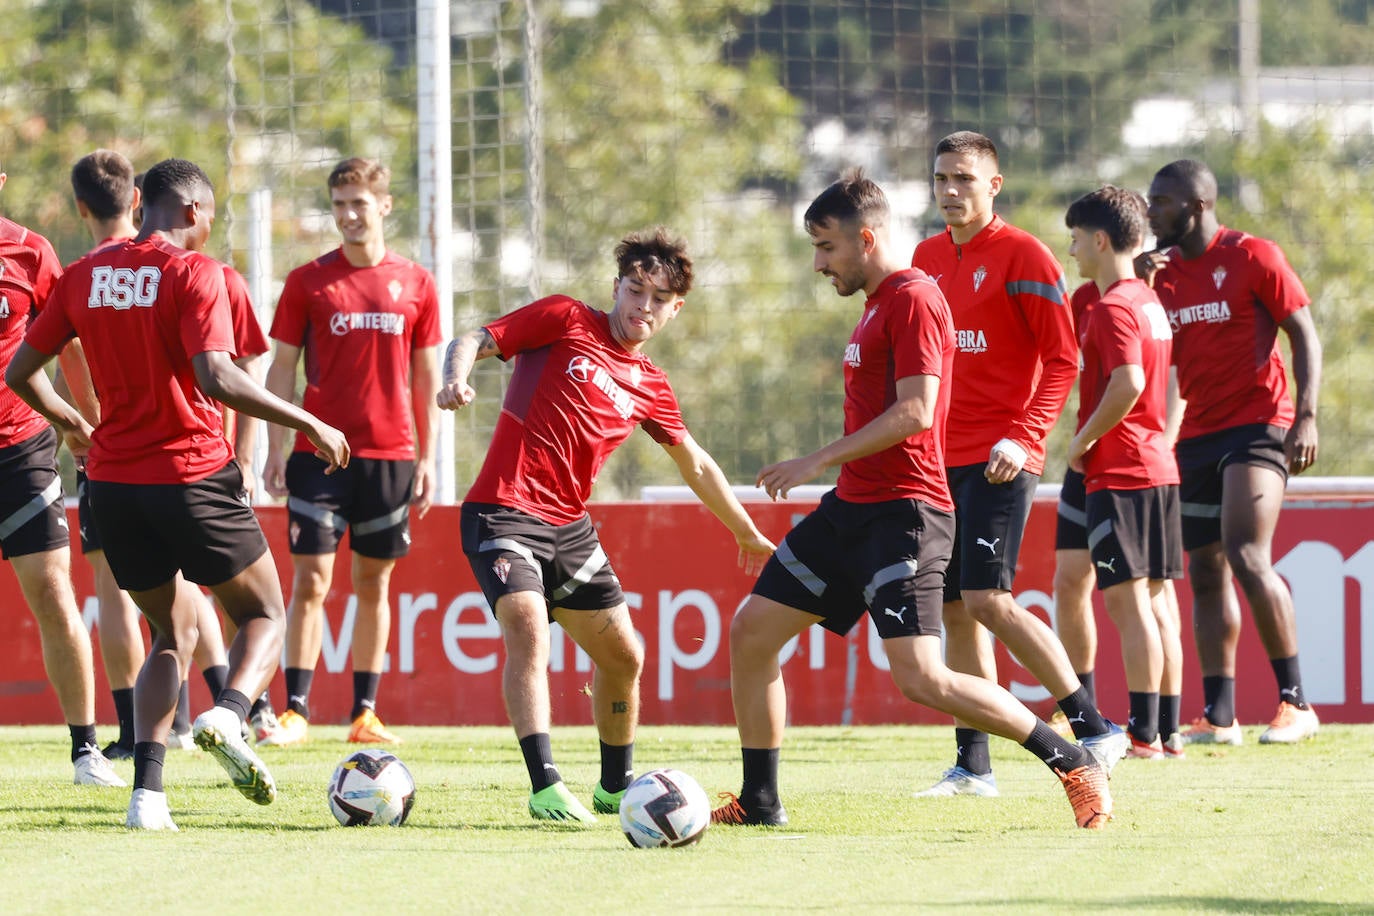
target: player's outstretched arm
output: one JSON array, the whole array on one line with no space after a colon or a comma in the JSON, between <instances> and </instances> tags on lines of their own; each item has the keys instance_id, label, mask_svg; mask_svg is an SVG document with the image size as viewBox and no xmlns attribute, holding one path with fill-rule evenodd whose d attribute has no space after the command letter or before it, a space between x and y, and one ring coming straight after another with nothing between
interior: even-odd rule
<instances>
[{"instance_id":1,"label":"player's outstretched arm","mask_svg":"<svg viewBox=\"0 0 1374 916\"><path fill-rule=\"evenodd\" d=\"M751 575L762 569L763 565L775 549L775 545L759 532L754 522L734 495L723 473L713 458L689 435L678 445L663 445L675 462L683 479L703 503L734 535L739 546L739 565Z\"/></svg>"},{"instance_id":2,"label":"player's outstretched arm","mask_svg":"<svg viewBox=\"0 0 1374 916\"><path fill-rule=\"evenodd\" d=\"M226 351L208 351L194 355L192 362L198 384L208 396L242 413L303 432L317 448L317 456L329 464L326 474L349 463L349 446L343 434L296 405L282 399L257 383L233 362Z\"/></svg>"},{"instance_id":3,"label":"player's outstretched arm","mask_svg":"<svg viewBox=\"0 0 1374 916\"><path fill-rule=\"evenodd\" d=\"M56 393L43 368L53 358L23 341L5 372L5 381L12 391L36 411L47 419L65 439L74 456L83 457L89 449L92 427L75 407Z\"/></svg>"},{"instance_id":4,"label":"player's outstretched arm","mask_svg":"<svg viewBox=\"0 0 1374 916\"><path fill-rule=\"evenodd\" d=\"M1285 438L1285 454L1290 474L1299 474L1311 467L1318 455L1317 405L1322 365L1322 347L1308 306L1288 316L1280 326L1288 337L1291 349L1295 387L1295 421Z\"/></svg>"},{"instance_id":5,"label":"player's outstretched arm","mask_svg":"<svg viewBox=\"0 0 1374 916\"><path fill-rule=\"evenodd\" d=\"M455 410L469 404L475 397L475 392L468 383L468 377L476 360L498 355L500 351L490 333L483 327L468 332L450 342L445 355L442 374L442 384L436 396L437 406L442 409Z\"/></svg>"},{"instance_id":6,"label":"player's outstretched arm","mask_svg":"<svg viewBox=\"0 0 1374 916\"><path fill-rule=\"evenodd\" d=\"M291 403L295 403L296 374L301 348L278 340L275 344L273 358L266 374L265 383L267 390L280 399ZM274 497L285 497L288 492L285 480L285 449L287 434L285 427L270 423L267 428L268 446L262 473L262 483L267 493Z\"/></svg>"},{"instance_id":7,"label":"player's outstretched arm","mask_svg":"<svg viewBox=\"0 0 1374 916\"><path fill-rule=\"evenodd\" d=\"M879 452L928 429L933 425L939 389L939 377L930 375L902 377L896 381L896 400L882 413L854 432L830 443L809 455L770 465L761 470L756 479L756 485L763 487L772 499L786 498L791 489L813 479L828 468Z\"/></svg>"}]
</instances>

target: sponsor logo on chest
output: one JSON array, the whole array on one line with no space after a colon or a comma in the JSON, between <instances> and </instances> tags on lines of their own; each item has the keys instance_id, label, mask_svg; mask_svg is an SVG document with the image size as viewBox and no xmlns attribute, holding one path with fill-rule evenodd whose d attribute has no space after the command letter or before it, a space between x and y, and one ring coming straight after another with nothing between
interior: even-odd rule
<instances>
[{"instance_id":1,"label":"sponsor logo on chest","mask_svg":"<svg viewBox=\"0 0 1374 916\"><path fill-rule=\"evenodd\" d=\"M844 357L844 364L849 367L854 368L858 368L862 366L860 343L851 341L845 348Z\"/></svg>"},{"instance_id":2,"label":"sponsor logo on chest","mask_svg":"<svg viewBox=\"0 0 1374 916\"><path fill-rule=\"evenodd\" d=\"M988 348L987 338L984 329L961 329L956 331L956 342L959 352L976 354L986 352Z\"/></svg>"},{"instance_id":3,"label":"sponsor logo on chest","mask_svg":"<svg viewBox=\"0 0 1374 916\"><path fill-rule=\"evenodd\" d=\"M570 360L566 369L566 374L580 384L587 384L606 395L616 413L623 419L629 420L634 411L634 402L629 392L622 388L606 369L595 363L587 356L577 355ZM639 371L638 366L631 369L632 383L637 384Z\"/></svg>"},{"instance_id":4,"label":"sponsor logo on chest","mask_svg":"<svg viewBox=\"0 0 1374 916\"><path fill-rule=\"evenodd\" d=\"M1175 334L1190 325L1199 323L1212 324L1220 324L1231 320L1231 311L1229 307L1229 303L1224 301L1210 302L1168 311L1168 316L1170 327Z\"/></svg>"},{"instance_id":5,"label":"sponsor logo on chest","mask_svg":"<svg viewBox=\"0 0 1374 916\"><path fill-rule=\"evenodd\" d=\"M404 314L383 312L335 312L330 319L330 330L336 336L343 336L353 331L371 331L384 334L399 335L404 334L406 323Z\"/></svg>"}]
</instances>

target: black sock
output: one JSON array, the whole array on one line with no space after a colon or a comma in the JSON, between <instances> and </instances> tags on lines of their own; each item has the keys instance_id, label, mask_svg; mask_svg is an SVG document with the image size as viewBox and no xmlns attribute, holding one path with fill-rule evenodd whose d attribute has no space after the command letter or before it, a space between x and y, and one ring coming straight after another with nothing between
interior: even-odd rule
<instances>
[{"instance_id":1,"label":"black sock","mask_svg":"<svg viewBox=\"0 0 1374 916\"><path fill-rule=\"evenodd\" d=\"M1068 740L1059 735L1045 723L1038 720L1031 734L1021 746L1034 754L1053 770L1066 773L1090 763L1092 759L1088 752L1079 745Z\"/></svg>"},{"instance_id":2,"label":"black sock","mask_svg":"<svg viewBox=\"0 0 1374 916\"><path fill-rule=\"evenodd\" d=\"M184 734L191 729L189 689L189 684L184 679L181 684L172 727L173 731Z\"/></svg>"},{"instance_id":3,"label":"black sock","mask_svg":"<svg viewBox=\"0 0 1374 916\"><path fill-rule=\"evenodd\" d=\"M1204 699L1204 715L1211 724L1222 727L1229 727L1235 720L1235 678L1216 675L1203 677Z\"/></svg>"},{"instance_id":4,"label":"black sock","mask_svg":"<svg viewBox=\"0 0 1374 916\"><path fill-rule=\"evenodd\" d=\"M167 750L166 746L155 742L138 742L134 748L135 767L133 788L159 792L163 792L163 771Z\"/></svg>"},{"instance_id":5,"label":"black sock","mask_svg":"<svg viewBox=\"0 0 1374 916\"><path fill-rule=\"evenodd\" d=\"M991 774L992 770L990 761L989 738L988 734L976 729L955 727L956 745L956 765L976 775L985 776Z\"/></svg>"},{"instance_id":6,"label":"black sock","mask_svg":"<svg viewBox=\"0 0 1374 916\"><path fill-rule=\"evenodd\" d=\"M381 676L381 672L354 671L352 676L354 700L350 718L355 719L366 709L371 709L375 711L377 694Z\"/></svg>"},{"instance_id":7,"label":"black sock","mask_svg":"<svg viewBox=\"0 0 1374 916\"><path fill-rule=\"evenodd\" d=\"M294 668L286 667L284 673L288 698L287 709L295 712L308 720L309 716L308 700L314 673L313 669Z\"/></svg>"},{"instance_id":8,"label":"black sock","mask_svg":"<svg viewBox=\"0 0 1374 916\"><path fill-rule=\"evenodd\" d=\"M604 791L612 793L619 792L627 787L633 776L633 743L622 746L610 745L599 741L601 766L600 785Z\"/></svg>"},{"instance_id":9,"label":"black sock","mask_svg":"<svg viewBox=\"0 0 1374 916\"><path fill-rule=\"evenodd\" d=\"M247 696L238 690L226 688L222 690L215 705L232 710L241 721L246 719L250 708L251 702Z\"/></svg>"},{"instance_id":10,"label":"black sock","mask_svg":"<svg viewBox=\"0 0 1374 916\"><path fill-rule=\"evenodd\" d=\"M95 725L93 723L88 725L68 725L71 741L71 760L75 761L79 756L98 749Z\"/></svg>"},{"instance_id":11,"label":"black sock","mask_svg":"<svg viewBox=\"0 0 1374 916\"><path fill-rule=\"evenodd\" d=\"M1057 702L1059 707L1064 712L1076 738L1082 738L1105 734L1110 730L1108 724L1094 703L1086 687L1080 688Z\"/></svg>"},{"instance_id":12,"label":"black sock","mask_svg":"<svg viewBox=\"0 0 1374 916\"><path fill-rule=\"evenodd\" d=\"M1083 688L1087 693L1088 701L1095 708L1097 708L1097 702L1095 688L1095 676L1093 671L1087 672L1078 672L1077 675Z\"/></svg>"},{"instance_id":13,"label":"black sock","mask_svg":"<svg viewBox=\"0 0 1374 916\"><path fill-rule=\"evenodd\" d=\"M1303 694L1298 660L1298 656L1294 655L1288 658L1270 659L1270 663L1278 683L1281 702L1286 702L1300 709L1307 709L1308 705Z\"/></svg>"},{"instance_id":14,"label":"black sock","mask_svg":"<svg viewBox=\"0 0 1374 916\"><path fill-rule=\"evenodd\" d=\"M1159 694L1155 692L1140 692L1130 691L1129 696L1130 716L1128 730L1132 737L1138 741L1148 744L1153 742L1158 735L1159 707Z\"/></svg>"},{"instance_id":15,"label":"black sock","mask_svg":"<svg viewBox=\"0 0 1374 916\"><path fill-rule=\"evenodd\" d=\"M273 713L273 708L268 690L264 690L262 694L254 701L250 711L250 717L262 714L269 714Z\"/></svg>"},{"instance_id":16,"label":"black sock","mask_svg":"<svg viewBox=\"0 0 1374 916\"><path fill-rule=\"evenodd\" d=\"M1181 695L1159 695L1159 733L1163 739L1167 739L1179 731L1181 712Z\"/></svg>"},{"instance_id":17,"label":"black sock","mask_svg":"<svg viewBox=\"0 0 1374 916\"><path fill-rule=\"evenodd\" d=\"M120 688L112 691L112 695L119 727L119 736L116 743L132 749L134 742L133 688Z\"/></svg>"},{"instance_id":18,"label":"black sock","mask_svg":"<svg viewBox=\"0 0 1374 916\"><path fill-rule=\"evenodd\" d=\"M217 700L227 681L229 669L227 665L216 665L203 670L202 675L213 701Z\"/></svg>"},{"instance_id":19,"label":"black sock","mask_svg":"<svg viewBox=\"0 0 1374 916\"><path fill-rule=\"evenodd\" d=\"M546 733L535 733L519 740L519 744L527 769L533 792L536 793L562 780L561 776L553 762L550 735Z\"/></svg>"},{"instance_id":20,"label":"black sock","mask_svg":"<svg viewBox=\"0 0 1374 916\"><path fill-rule=\"evenodd\" d=\"M780 748L742 748L743 774L741 797L746 808L762 807L774 807L778 801L778 773Z\"/></svg>"}]
</instances>

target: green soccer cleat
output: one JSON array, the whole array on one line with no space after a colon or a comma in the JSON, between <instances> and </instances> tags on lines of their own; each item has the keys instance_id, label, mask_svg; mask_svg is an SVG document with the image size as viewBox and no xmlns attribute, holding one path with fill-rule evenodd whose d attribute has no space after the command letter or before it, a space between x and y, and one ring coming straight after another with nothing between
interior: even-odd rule
<instances>
[{"instance_id":1,"label":"green soccer cleat","mask_svg":"<svg viewBox=\"0 0 1374 916\"><path fill-rule=\"evenodd\" d=\"M599 781L595 788L593 796L593 810L598 814L618 814L621 802L625 794L625 789L612 793L603 789Z\"/></svg>"},{"instance_id":2,"label":"green soccer cleat","mask_svg":"<svg viewBox=\"0 0 1374 916\"><path fill-rule=\"evenodd\" d=\"M537 820L544 820L574 826L588 826L597 824L597 820L567 788L561 780L529 796L528 808L531 816Z\"/></svg>"}]
</instances>

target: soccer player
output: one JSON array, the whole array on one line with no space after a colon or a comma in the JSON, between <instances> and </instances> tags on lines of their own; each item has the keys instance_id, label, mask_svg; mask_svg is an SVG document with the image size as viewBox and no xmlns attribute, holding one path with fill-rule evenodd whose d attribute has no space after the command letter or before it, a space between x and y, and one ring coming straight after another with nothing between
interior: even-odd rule
<instances>
[{"instance_id":1,"label":"soccer player","mask_svg":"<svg viewBox=\"0 0 1374 916\"><path fill-rule=\"evenodd\" d=\"M1272 540L1288 475L1308 471L1318 454L1317 401L1321 369L1321 349L1305 289L1276 243L1220 226L1216 212L1217 182L1209 167L1195 160L1177 160L1158 170L1148 193L1148 219L1159 248L1137 258L1137 271L1151 283L1165 308L1174 331L1173 356L1185 409L1176 450L1179 468L1183 541L1194 602L1194 633L1203 676L1204 713L1183 736L1190 743L1240 744L1244 738L1235 717L1235 659L1241 622L1232 576L1243 589L1278 684L1279 706L1260 743L1293 743L1316 735L1319 720L1303 694L1294 608L1289 590L1272 565ZM1285 366L1276 340L1280 327L1288 337L1293 356L1297 406L1289 396Z\"/></svg>"},{"instance_id":2,"label":"soccer player","mask_svg":"<svg viewBox=\"0 0 1374 916\"><path fill-rule=\"evenodd\" d=\"M1064 219L1071 233L1070 253L1084 278L1094 283L1102 295L1086 312L1079 333L1082 367L1078 428L1069 446L1068 465L1084 475L1086 528L1098 588L1120 636L1129 697L1129 756L1161 760L1165 755L1159 725L1166 638L1178 647L1177 620L1157 620L1155 608L1166 608L1163 582L1183 575L1179 529L1178 472L1166 430L1172 330L1155 294L1135 275L1133 262L1145 235L1145 203L1137 193L1107 185L1072 202Z\"/></svg>"},{"instance_id":3,"label":"soccer player","mask_svg":"<svg viewBox=\"0 0 1374 916\"><path fill-rule=\"evenodd\" d=\"M135 687L135 781L125 825L139 829L175 829L163 789L163 764L177 697L198 635L196 609L180 585L183 578L209 587L237 626L225 688L193 725L196 743L217 758L241 793L259 804L269 804L276 794L272 777L241 736L242 719L278 663L282 640L283 600L274 562L253 512L242 499L242 478L223 433L219 403L306 431L329 465L347 465L348 447L343 435L304 411L269 394L232 362L233 342L222 265L196 251L207 239L215 216L213 189L206 175L191 162L171 158L149 169L144 186L144 223L137 238L101 249L75 263L55 285L49 305L32 326L5 374L11 388L62 432L75 454L86 455L92 510L113 575L146 615L155 638ZM101 420L94 430L76 409L55 394L42 368L74 336L82 337L94 387L101 395Z\"/></svg>"},{"instance_id":4,"label":"soccer player","mask_svg":"<svg viewBox=\"0 0 1374 916\"><path fill-rule=\"evenodd\" d=\"M440 339L436 285L428 270L386 249L383 220L392 210L388 167L374 160L351 157L337 164L328 179L333 215L342 246L292 271L284 284L270 332L277 343L266 386L286 401L295 397L297 365L304 352L306 371L305 407L347 433L355 458L346 472L330 475L304 436L297 436L289 462L283 455L285 430L271 427L263 477L268 494L288 497L290 544L294 574L287 624L285 675L288 703L276 729L260 739L267 745L294 745L308 740L309 696L322 645L325 601L333 578L336 551L348 530L357 610L352 634L353 698L349 742L400 744L377 715L376 702L391 624L388 584L397 559L409 553L409 506L423 518L434 499L438 375L436 347Z\"/></svg>"},{"instance_id":5,"label":"soccer player","mask_svg":"<svg viewBox=\"0 0 1374 916\"><path fill-rule=\"evenodd\" d=\"M960 130L936 145L932 188L947 230L918 244L910 263L935 279L951 308L957 339L945 459L956 515L955 544L945 580L943 617L948 665L955 671L997 679L989 629L1054 697L1080 739L1109 771L1128 748L1124 731L1103 719L1078 680L1059 640L1049 626L1016 602L1011 591L1022 538L1045 458L1045 439L1062 410L1077 374L1077 350L1062 269L1048 249L1031 235L1005 222L993 209L1003 184L996 145L983 134ZM998 795L985 731L956 720L956 761L940 779L917 796Z\"/></svg>"},{"instance_id":6,"label":"soccer player","mask_svg":"<svg viewBox=\"0 0 1374 916\"><path fill-rule=\"evenodd\" d=\"M592 688L593 717L600 737L601 774L592 798L595 812L614 815L632 775L643 651L634 631L619 582L585 508L594 479L611 452L639 425L670 455L687 485L737 539L740 564L752 574L774 549L736 499L714 459L691 438L665 374L641 350L679 313L692 281L692 265L684 243L660 228L627 235L614 250L618 271L612 287L614 305L608 314L564 295L548 296L455 339L448 348L438 406L456 410L474 400L468 377L475 361L493 356L506 360L519 356L487 457L463 504L461 517L462 545L501 630L507 655L502 680L504 699L531 781L530 816L577 825L595 823L596 818L565 785L552 757L549 685L550 622L557 622L595 664Z\"/></svg>"},{"instance_id":7,"label":"soccer player","mask_svg":"<svg viewBox=\"0 0 1374 916\"><path fill-rule=\"evenodd\" d=\"M788 819L778 791L778 766L786 715L786 693L777 655L787 642L815 623L843 636L868 612L883 643L893 680L905 697L1017 742L1044 761L1061 780L1081 828L1102 829L1113 814L1105 769L1083 748L1056 734L995 681L950 670L942 659L940 618L945 572L953 543L955 519L943 455L956 334L946 300L930 277L899 259L888 238L889 207L883 191L856 169L820 193L803 217L814 249L814 269L828 278L841 297L864 291L863 311L844 351L844 436L811 454L764 467L756 480L774 500L838 464L838 485L786 536L733 620L730 633L731 689L743 756L742 790L711 815L716 824L784 825Z\"/></svg>"},{"instance_id":8,"label":"soccer player","mask_svg":"<svg viewBox=\"0 0 1374 916\"><path fill-rule=\"evenodd\" d=\"M0 386L0 551L13 568L26 601L37 622L46 671L68 725L75 784L125 786L98 747L95 728L95 695L92 651L70 580L70 540L57 463L58 438L42 417L20 400L9 387ZM56 254L46 238L0 215L0 365L9 366L33 317L42 312L61 270ZM0 189L8 176L0 169Z\"/></svg>"},{"instance_id":9,"label":"soccer player","mask_svg":"<svg viewBox=\"0 0 1374 916\"><path fill-rule=\"evenodd\" d=\"M136 605L117 585L105 557L98 530L91 520L88 486L83 470L77 469L79 531L82 551L91 564L99 607L100 648L112 694L120 730L119 737L103 750L110 759L132 759L134 741L133 686L146 655ZM141 207L141 189L136 185L133 167L123 155L111 150L99 149L77 160L71 171L71 184L78 211L96 244L92 252L137 236L133 213ZM222 635L212 606L188 585L188 598L199 602L198 639L194 656L213 697L223 688L227 664ZM56 391L74 403L92 425L99 422L99 398L90 386L79 339L68 344L84 377L70 380L64 372L55 383ZM226 281L236 280L241 299L231 298L237 351L258 341L258 354L267 349L250 307L246 323L241 313L247 294L241 277L226 264ZM168 738L168 746L187 750L194 746L189 715L182 711L190 700L183 684L177 722ZM256 327L256 339L249 332ZM240 366L246 360L235 357Z\"/></svg>"}]
</instances>

